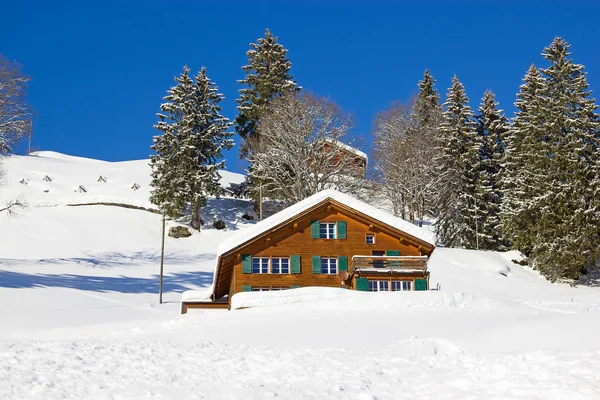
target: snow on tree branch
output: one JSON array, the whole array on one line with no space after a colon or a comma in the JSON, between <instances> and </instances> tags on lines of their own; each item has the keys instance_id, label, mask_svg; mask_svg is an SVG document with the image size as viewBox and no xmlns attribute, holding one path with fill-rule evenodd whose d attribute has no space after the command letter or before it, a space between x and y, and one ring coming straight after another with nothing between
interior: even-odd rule
<instances>
[{"instance_id":1,"label":"snow on tree branch","mask_svg":"<svg viewBox=\"0 0 600 400\"><path fill-rule=\"evenodd\" d=\"M28 133L31 125L32 112L29 106L26 102L27 84L31 78L21 72L21 67L18 63L9 61L0 54L0 152L9 152L13 150L13 146Z\"/></svg>"},{"instance_id":2,"label":"snow on tree branch","mask_svg":"<svg viewBox=\"0 0 600 400\"><path fill-rule=\"evenodd\" d=\"M260 133L257 140L249 142L252 167L249 172L249 177L255 189L261 188L264 195L291 203L295 203L326 188L332 188L357 195L367 185L364 176L366 160L342 146L335 145L338 141L356 148L356 144L347 140L352 124L351 116L345 113L333 102L313 95L289 93L273 101L269 112L262 117L258 128Z\"/></svg>"}]
</instances>

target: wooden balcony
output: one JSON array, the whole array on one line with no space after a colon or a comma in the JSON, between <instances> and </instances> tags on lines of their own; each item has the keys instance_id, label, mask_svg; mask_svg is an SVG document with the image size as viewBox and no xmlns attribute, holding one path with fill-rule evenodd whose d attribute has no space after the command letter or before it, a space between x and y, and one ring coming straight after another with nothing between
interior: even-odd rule
<instances>
[{"instance_id":1,"label":"wooden balcony","mask_svg":"<svg viewBox=\"0 0 600 400\"><path fill-rule=\"evenodd\" d=\"M352 257L352 261L348 271L350 276L357 274L359 275L376 273L377 274L383 273L392 274L404 274L408 273L425 274L427 270L427 256L367 256L357 255Z\"/></svg>"}]
</instances>

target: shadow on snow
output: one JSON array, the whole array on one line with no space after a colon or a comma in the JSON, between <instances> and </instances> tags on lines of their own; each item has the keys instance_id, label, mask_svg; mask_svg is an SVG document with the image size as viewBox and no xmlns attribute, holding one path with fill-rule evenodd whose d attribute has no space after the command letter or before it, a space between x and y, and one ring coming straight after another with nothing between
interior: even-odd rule
<instances>
[{"instance_id":1,"label":"shadow on snow","mask_svg":"<svg viewBox=\"0 0 600 400\"><path fill-rule=\"evenodd\" d=\"M85 257L76 257L68 258L59 257L55 258L33 259L10 259L0 258L0 266L4 265L8 266L29 265L33 264L44 265L74 264L86 267L103 268L124 267L129 266L133 267L140 266L139 264L154 264L158 265L160 262L160 252L148 252L141 251L132 253L110 252L94 254L89 254ZM216 258L216 254L187 254L167 253L165 256L165 264L186 265L211 260Z\"/></svg>"},{"instance_id":2,"label":"shadow on snow","mask_svg":"<svg viewBox=\"0 0 600 400\"><path fill-rule=\"evenodd\" d=\"M47 287L65 288L101 292L114 292L134 294L145 293L158 293L159 287L159 275L154 275L149 278L140 278L124 276L112 277L94 276L70 274L31 274L0 270L0 287L17 289ZM163 292L182 292L197 287L207 287L212 283L213 274L209 272L186 272L165 275L163 279Z\"/></svg>"}]
</instances>

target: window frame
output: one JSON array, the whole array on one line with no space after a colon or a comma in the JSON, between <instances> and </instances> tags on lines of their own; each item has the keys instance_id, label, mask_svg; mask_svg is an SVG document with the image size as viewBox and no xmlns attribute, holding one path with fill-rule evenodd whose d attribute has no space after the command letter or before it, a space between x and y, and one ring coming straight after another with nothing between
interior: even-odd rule
<instances>
[{"instance_id":1,"label":"window frame","mask_svg":"<svg viewBox=\"0 0 600 400\"><path fill-rule=\"evenodd\" d=\"M250 292L260 292L271 291L271 287L267 286L252 286Z\"/></svg>"},{"instance_id":2,"label":"window frame","mask_svg":"<svg viewBox=\"0 0 600 400\"><path fill-rule=\"evenodd\" d=\"M373 233L366 233L365 236L365 244L370 245L375 245L376 243L376 235ZM372 237L372 241L370 244L368 238L371 237Z\"/></svg>"},{"instance_id":3,"label":"window frame","mask_svg":"<svg viewBox=\"0 0 600 400\"><path fill-rule=\"evenodd\" d=\"M276 256L270 258L270 270L272 274L283 275L291 274L291 257L284 257ZM282 272L282 268L281 263L282 259L287 261L287 272ZM279 266L278 264L279 272L274 272L274 260L278 260Z\"/></svg>"},{"instance_id":4,"label":"window frame","mask_svg":"<svg viewBox=\"0 0 600 400\"><path fill-rule=\"evenodd\" d=\"M339 270L338 259L337 257L321 257L321 274L328 275L335 275L337 274ZM324 270L324 262L326 262L326 267ZM332 271L332 265L333 267L334 272L330 272Z\"/></svg>"},{"instance_id":5,"label":"window frame","mask_svg":"<svg viewBox=\"0 0 600 400\"><path fill-rule=\"evenodd\" d=\"M337 239L338 235L337 234L337 224L336 222L324 221L319 221L319 238L322 239ZM325 236L322 235L323 224L324 225L326 225L325 232ZM330 237L330 226L333 226L333 231L331 234L332 236Z\"/></svg>"},{"instance_id":6,"label":"window frame","mask_svg":"<svg viewBox=\"0 0 600 400\"><path fill-rule=\"evenodd\" d=\"M413 291L413 281L411 280L393 280L392 283L391 287L391 291ZM399 290L394 290L394 284L397 283L399 284ZM409 287L408 289L405 289L404 286L405 283L407 283Z\"/></svg>"},{"instance_id":7,"label":"window frame","mask_svg":"<svg viewBox=\"0 0 600 400\"><path fill-rule=\"evenodd\" d=\"M269 257L254 257L253 255L251 262L253 263L251 264L252 268L251 273L254 274L266 274L270 273L271 258ZM259 260L258 272L255 272L255 260ZM264 272L262 262L262 261L267 260L266 271L267 272Z\"/></svg>"},{"instance_id":8,"label":"window frame","mask_svg":"<svg viewBox=\"0 0 600 400\"><path fill-rule=\"evenodd\" d=\"M390 290L390 281L388 280L374 280L368 279L367 284L368 282L368 291L371 292L389 292ZM377 290L371 290L371 284L374 283L376 287Z\"/></svg>"}]
</instances>

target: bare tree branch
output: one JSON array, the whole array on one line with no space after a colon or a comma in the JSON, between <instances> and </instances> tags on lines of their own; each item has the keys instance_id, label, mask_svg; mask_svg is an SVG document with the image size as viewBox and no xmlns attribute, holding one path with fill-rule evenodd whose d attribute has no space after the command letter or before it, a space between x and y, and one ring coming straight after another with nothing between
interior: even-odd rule
<instances>
[{"instance_id":1,"label":"bare tree branch","mask_svg":"<svg viewBox=\"0 0 600 400\"><path fill-rule=\"evenodd\" d=\"M366 185L364 177L366 160L359 154L342 145L343 142L352 147L356 147L356 143L347 140L352 126L351 116L345 113L334 103L326 99L305 93L299 94L291 93L274 100L269 111L262 117L259 125L260 141L249 144L252 167L249 173L250 179L259 184L265 195L291 203L295 203L320 191L329 188L334 188L343 192L359 194Z\"/></svg>"},{"instance_id":2,"label":"bare tree branch","mask_svg":"<svg viewBox=\"0 0 600 400\"><path fill-rule=\"evenodd\" d=\"M431 194L440 178L435 171L435 166L432 161L436 147L436 122L429 120L424 124L416 109L416 98L405 104L393 103L387 110L379 114L375 123L375 149L374 154L375 170L383 191L392 204L394 214L417 224L422 224L425 215L431 207Z\"/></svg>"},{"instance_id":3,"label":"bare tree branch","mask_svg":"<svg viewBox=\"0 0 600 400\"><path fill-rule=\"evenodd\" d=\"M26 102L27 84L31 78L23 74L21 67L18 63L9 61L0 54L0 152L6 153L12 151L14 146L19 140L27 135L30 129L32 114L32 110Z\"/></svg>"},{"instance_id":4,"label":"bare tree branch","mask_svg":"<svg viewBox=\"0 0 600 400\"><path fill-rule=\"evenodd\" d=\"M0 208L0 213L4 212L8 212L7 213L9 217L14 217L18 215L18 210L22 210L27 208L28 206L27 202L25 201L20 197L19 198L6 201L3 208Z\"/></svg>"}]
</instances>

